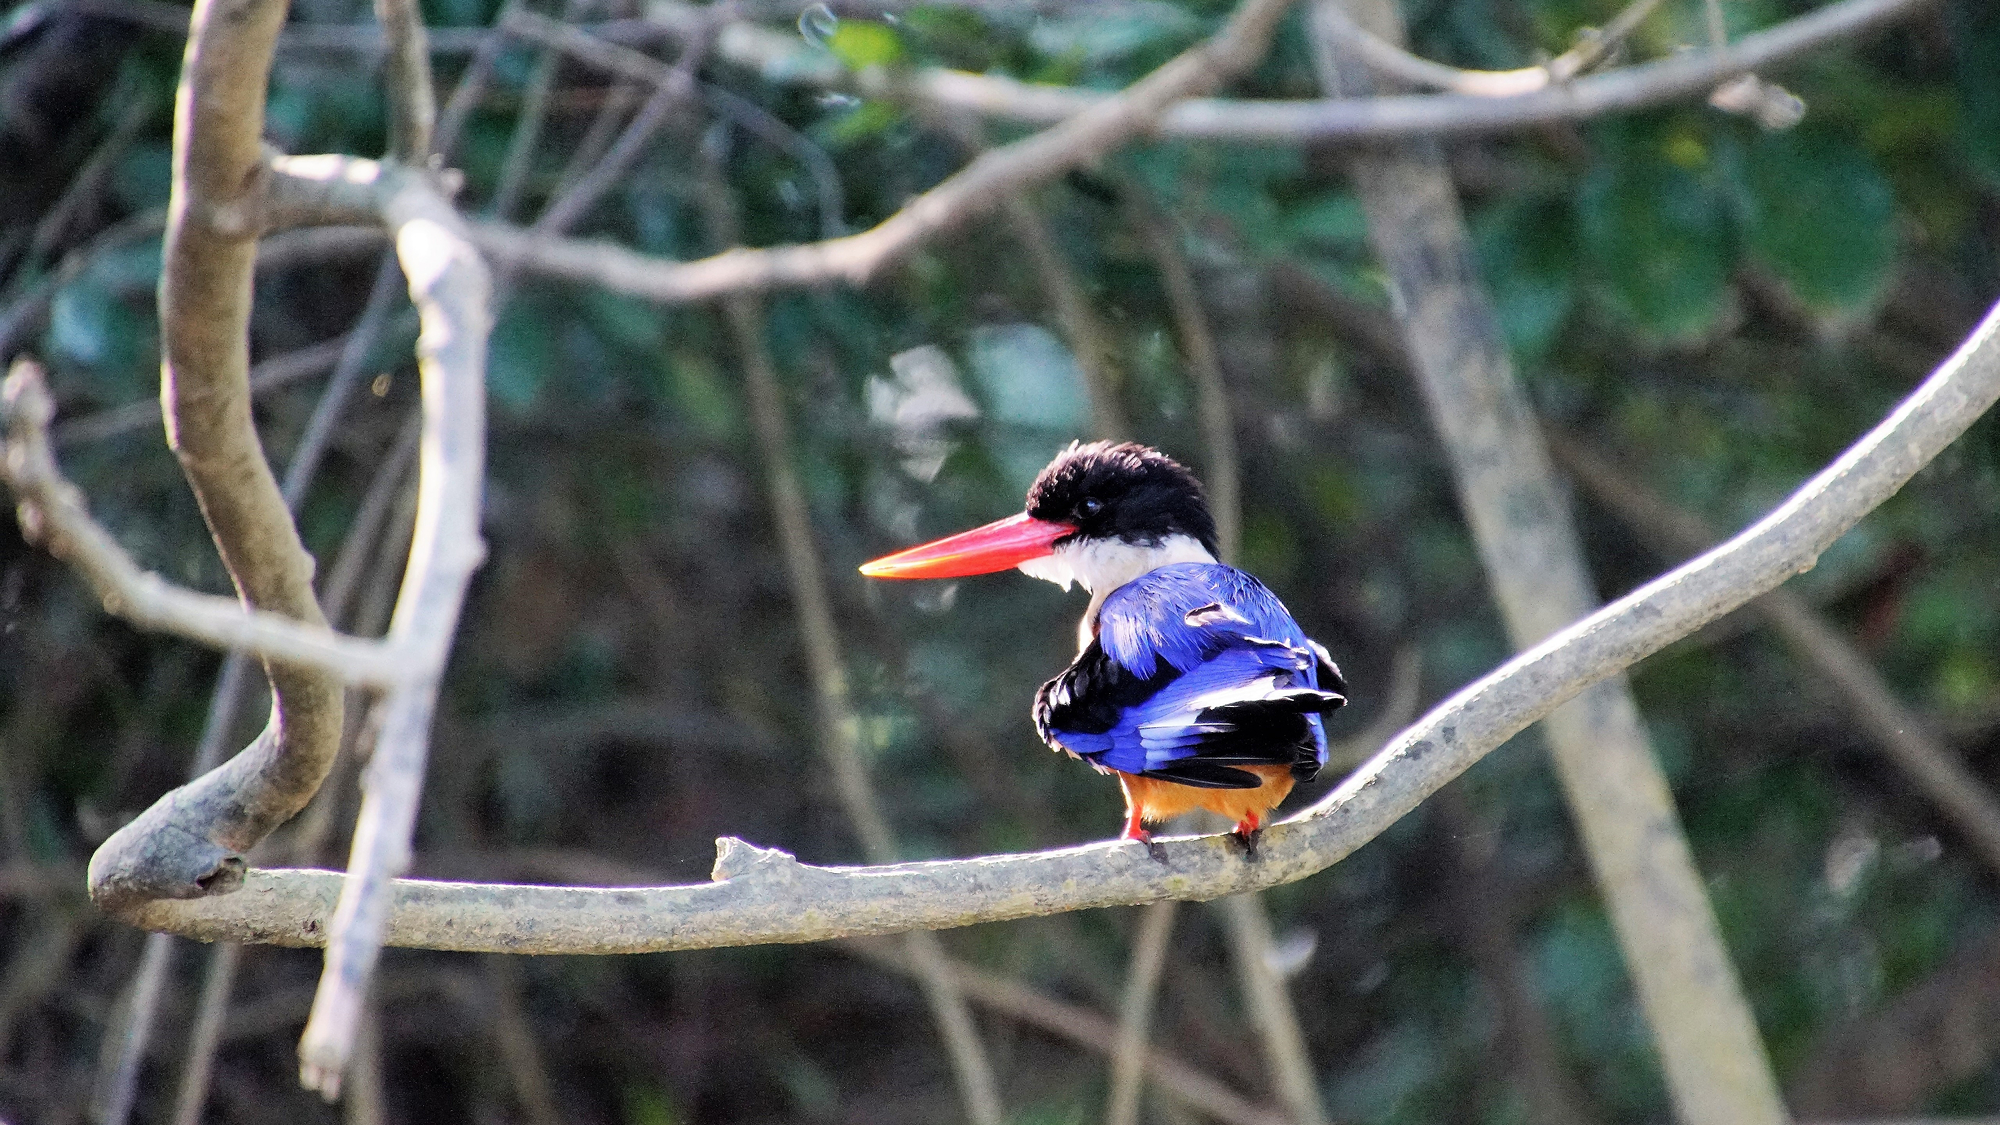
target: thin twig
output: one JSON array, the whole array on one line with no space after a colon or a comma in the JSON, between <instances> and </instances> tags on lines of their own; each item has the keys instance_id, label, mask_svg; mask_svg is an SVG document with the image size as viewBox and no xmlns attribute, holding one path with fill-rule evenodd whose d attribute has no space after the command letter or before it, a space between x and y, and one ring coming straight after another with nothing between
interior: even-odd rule
<instances>
[{"instance_id":1,"label":"thin twig","mask_svg":"<svg viewBox=\"0 0 2000 1125\"><path fill-rule=\"evenodd\" d=\"M1209 899L1303 879L1352 853L1499 745L1580 693L1810 568L1832 543L1895 492L2000 399L2000 306L1993 308L1954 353L1884 419L1768 514L1719 547L1645 584L1512 658L1433 709L1317 804L1265 830L1255 863L1219 836L1160 840L1160 860L1118 841L1027 854L864 868L816 867L730 837L719 842L714 879L699 885L617 889L398 881L386 939L397 946L484 952L597 954L792 942L930 929L1169 899ZM134 924L196 937L308 946L324 941L326 919L344 880L334 871L250 871L243 894L150 903L127 916Z\"/></svg>"},{"instance_id":2,"label":"thin twig","mask_svg":"<svg viewBox=\"0 0 2000 1125\"><path fill-rule=\"evenodd\" d=\"M501 955L486 959L487 1011L496 1051L513 1087L520 1111L529 1125L560 1125L565 1120L556 1105L546 1065L522 1004L523 984L517 958Z\"/></svg>"},{"instance_id":3,"label":"thin twig","mask_svg":"<svg viewBox=\"0 0 2000 1125\"><path fill-rule=\"evenodd\" d=\"M555 52L544 50L537 60L529 76L487 213L494 221L511 222L529 175L551 102L560 61Z\"/></svg>"},{"instance_id":4,"label":"thin twig","mask_svg":"<svg viewBox=\"0 0 2000 1125\"><path fill-rule=\"evenodd\" d=\"M1872 736L1879 750L1959 829L1991 868L2000 873L2000 800L1931 732L1929 723L1901 701L1852 641L1794 592L1780 589L1752 603L1798 657L1826 682L1833 700ZM1608 459L1571 436L1554 436L1550 446L1556 458L1597 498L1660 550L1671 553L1700 552L1716 538L1697 516L1650 491Z\"/></svg>"},{"instance_id":5,"label":"thin twig","mask_svg":"<svg viewBox=\"0 0 2000 1125\"><path fill-rule=\"evenodd\" d=\"M199 1125L203 1118L215 1054L219 1045L227 1013L228 1001L242 956L243 945L225 942L217 945L210 955L194 1023L187 1036L186 1062L176 1100L174 1125Z\"/></svg>"},{"instance_id":6,"label":"thin twig","mask_svg":"<svg viewBox=\"0 0 2000 1125\"><path fill-rule=\"evenodd\" d=\"M1232 958L1251 1024L1259 1034L1267 1067L1282 1103L1299 1125L1325 1125L1326 1116L1296 1010L1276 965L1275 942L1267 909L1260 894L1248 893L1226 897L1217 904L1229 933Z\"/></svg>"},{"instance_id":7,"label":"thin twig","mask_svg":"<svg viewBox=\"0 0 2000 1125\"><path fill-rule=\"evenodd\" d=\"M813 537L803 486L794 467L790 426L772 357L765 342L762 311L755 297L739 296L726 301L724 311L746 379L751 418L764 463L774 520L785 560L798 631L803 642L818 715L819 748L834 777L836 794L870 861L890 863L898 856L893 834L868 771L823 568ZM991 1065L961 993L945 967L945 954L935 935L921 932L907 935L905 947L947 1048L967 1116L978 1125L997 1125L1005 1117ZM734 202L713 168L703 178L702 195L716 239L726 245L739 239Z\"/></svg>"},{"instance_id":8,"label":"thin twig","mask_svg":"<svg viewBox=\"0 0 2000 1125\"><path fill-rule=\"evenodd\" d=\"M56 202L37 224L29 243L28 252L30 260L39 260L52 251L67 232L80 210L91 203L102 188L103 180L152 117L155 103L149 98L137 98L129 105L110 135L99 145Z\"/></svg>"},{"instance_id":9,"label":"thin twig","mask_svg":"<svg viewBox=\"0 0 2000 1125\"><path fill-rule=\"evenodd\" d=\"M1432 88L1469 96L1502 97L1519 95L1567 82L1605 57L1648 17L1663 0L1635 0L1601 29L1589 29L1579 34L1574 47L1542 65L1505 71L1468 70L1442 64L1411 54L1401 46L1346 20L1345 33L1357 57L1380 76L1421 88Z\"/></svg>"},{"instance_id":10,"label":"thin twig","mask_svg":"<svg viewBox=\"0 0 2000 1125\"><path fill-rule=\"evenodd\" d=\"M47 421L54 410L38 367L22 359L0 389L0 421L5 423L6 437L0 453L0 476L16 494L25 534L74 566L96 589L107 610L142 626L165 630L219 647L252 652L285 666L317 669L361 683L392 684L409 670L405 654L380 643L360 641L266 611L246 610L234 599L177 588L139 566L82 507L79 493L59 474L48 446ZM218 866L192 876L190 883L221 874ZM224 862L218 851L213 863Z\"/></svg>"},{"instance_id":11,"label":"thin twig","mask_svg":"<svg viewBox=\"0 0 2000 1125\"><path fill-rule=\"evenodd\" d=\"M40 279L13 300L0 320L0 361L10 362L19 346L41 323L56 293L78 277L101 255L132 243L156 237L166 228L166 210L154 209L132 216L97 234L90 242L67 253L58 267Z\"/></svg>"},{"instance_id":12,"label":"thin twig","mask_svg":"<svg viewBox=\"0 0 2000 1125\"><path fill-rule=\"evenodd\" d=\"M1505 893L1507 883L1496 855L1497 826L1475 816L1461 788L1447 788L1432 799L1447 840L1440 845L1453 853L1455 870L1447 877L1454 931L1463 950L1486 985L1497 1019L1496 1050L1488 1052L1505 1067L1509 1083L1537 1125L1594 1125L1585 1097L1563 1063L1558 1037L1521 953L1512 906Z\"/></svg>"},{"instance_id":13,"label":"thin twig","mask_svg":"<svg viewBox=\"0 0 2000 1125\"><path fill-rule=\"evenodd\" d=\"M834 162L820 146L757 103L724 89L696 80L696 68L709 49L709 37L690 35L683 40L683 55L671 68L638 51L598 38L579 28L523 10L508 17L508 29L523 38L566 53L603 71L670 91L675 99L696 95L714 113L803 164L814 184L823 238L832 239L845 234L845 189Z\"/></svg>"},{"instance_id":14,"label":"thin twig","mask_svg":"<svg viewBox=\"0 0 2000 1125\"><path fill-rule=\"evenodd\" d=\"M1418 715L1422 682L1421 650L1413 643L1398 649L1392 658L1387 690L1376 718L1363 731L1330 745L1326 770L1336 775L1344 774L1373 756Z\"/></svg>"},{"instance_id":15,"label":"thin twig","mask_svg":"<svg viewBox=\"0 0 2000 1125\"><path fill-rule=\"evenodd\" d=\"M136 1102L139 1074L149 1043L159 999L171 969L171 962L179 940L168 933L149 934L123 1003L108 1027L100 1057L103 1069L97 1093L95 1118L104 1125L125 1125Z\"/></svg>"}]
</instances>

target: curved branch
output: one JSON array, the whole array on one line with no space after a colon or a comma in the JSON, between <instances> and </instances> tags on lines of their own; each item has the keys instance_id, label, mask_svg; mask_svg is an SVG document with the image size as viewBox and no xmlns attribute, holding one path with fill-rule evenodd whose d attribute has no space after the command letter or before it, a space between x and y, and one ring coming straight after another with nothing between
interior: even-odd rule
<instances>
[{"instance_id":1,"label":"curved branch","mask_svg":"<svg viewBox=\"0 0 2000 1125\"><path fill-rule=\"evenodd\" d=\"M1726 80L1791 59L1833 41L1860 34L1911 13L1934 0L1843 0L1745 37L1723 50L1691 52L1555 84L1531 83L1511 75L1543 73L1541 68L1492 76L1515 87L1486 83L1480 92L1284 101L1188 97L1166 110L1152 129L1153 135L1178 139L1280 143L1377 140L1421 134L1458 135L1499 131L1556 121L1573 120L1705 95ZM842 88L868 96L913 99L937 109L978 114L990 120L1027 125L1050 125L1123 96L1077 88L1032 84L1004 77L939 69L901 78L884 74L854 75L828 53L811 53L764 29L737 25L718 37L718 53L772 81Z\"/></svg>"},{"instance_id":2,"label":"curved branch","mask_svg":"<svg viewBox=\"0 0 2000 1125\"><path fill-rule=\"evenodd\" d=\"M243 221L261 186L263 109L274 45L287 10L283 0L199 0L194 9L176 102L171 189L159 299L162 346L162 403L168 439L195 494L219 553L244 604L277 619L294 619L304 631L327 631L312 586L314 563L301 541L260 444L250 410L248 336L256 230ZM170 793L105 842L93 858L89 876L93 897L108 905L161 896L195 896L230 889L244 868L241 854L303 807L322 781L338 749L344 714L341 679L322 668L265 660L273 707L264 733L223 766ZM177 593L153 578L163 594Z\"/></svg>"},{"instance_id":3,"label":"curved branch","mask_svg":"<svg viewBox=\"0 0 2000 1125\"><path fill-rule=\"evenodd\" d=\"M1171 898L1203 900L1301 879L1345 858L1491 750L1577 694L1813 566L1824 549L1897 490L2000 398L2000 307L1994 308L1964 344L1879 425L1759 522L1722 545L1619 599L1512 659L1431 711L1315 806L1266 830L1255 862L1218 836L1166 840L1161 863L1129 843L1109 842L1029 854L856 868L811 867L782 852L723 838L711 883L649 888L583 888L398 881L384 932L392 945L470 951L552 954L601 954L788 942L955 926ZM342 879L337 872L257 869L238 893L199 900L152 902L128 915L138 925L195 937L306 946L319 944Z\"/></svg>"},{"instance_id":4,"label":"curved branch","mask_svg":"<svg viewBox=\"0 0 2000 1125\"><path fill-rule=\"evenodd\" d=\"M1021 190L1100 157L1154 127L1171 103L1212 89L1254 64L1262 55L1289 0L1245 0L1213 38L1182 53L1124 91L1068 114L1054 127L978 157L965 168L915 198L885 221L866 232L811 244L763 249L733 249L699 263L668 266L671 270L708 268L700 279L676 276L667 282L667 300L697 299L792 284L812 284L843 280L858 285L925 242L997 206ZM611 250L598 242L539 240L509 228L487 225L476 228L481 247L497 264L595 280L595 264ZM652 264L641 256L618 252L639 263ZM548 266L558 260L568 263L568 270Z\"/></svg>"}]
</instances>

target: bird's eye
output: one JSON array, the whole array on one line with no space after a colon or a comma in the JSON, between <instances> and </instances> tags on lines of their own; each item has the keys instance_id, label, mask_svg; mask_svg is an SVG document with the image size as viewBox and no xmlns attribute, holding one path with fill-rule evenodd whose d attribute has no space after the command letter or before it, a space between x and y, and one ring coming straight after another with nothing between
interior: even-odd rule
<instances>
[{"instance_id":1,"label":"bird's eye","mask_svg":"<svg viewBox=\"0 0 2000 1125\"><path fill-rule=\"evenodd\" d=\"M1078 503L1076 511L1082 516L1087 518L1096 516L1103 509L1103 502L1096 497L1086 497Z\"/></svg>"}]
</instances>

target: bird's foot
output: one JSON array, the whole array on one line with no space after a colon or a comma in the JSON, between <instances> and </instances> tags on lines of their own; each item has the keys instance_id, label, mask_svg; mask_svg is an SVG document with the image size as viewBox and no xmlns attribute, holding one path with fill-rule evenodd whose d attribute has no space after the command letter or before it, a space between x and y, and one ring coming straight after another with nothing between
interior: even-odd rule
<instances>
[{"instance_id":1,"label":"bird's foot","mask_svg":"<svg viewBox=\"0 0 2000 1125\"><path fill-rule=\"evenodd\" d=\"M1128 822L1119 839L1135 841L1144 845L1150 858L1155 861L1164 864L1168 862L1164 847L1153 839L1153 834L1142 826L1136 814Z\"/></svg>"},{"instance_id":2,"label":"bird's foot","mask_svg":"<svg viewBox=\"0 0 2000 1125\"><path fill-rule=\"evenodd\" d=\"M1240 821L1229 835L1242 848L1246 859L1253 861L1258 858L1258 845L1262 831L1259 817L1253 814Z\"/></svg>"}]
</instances>

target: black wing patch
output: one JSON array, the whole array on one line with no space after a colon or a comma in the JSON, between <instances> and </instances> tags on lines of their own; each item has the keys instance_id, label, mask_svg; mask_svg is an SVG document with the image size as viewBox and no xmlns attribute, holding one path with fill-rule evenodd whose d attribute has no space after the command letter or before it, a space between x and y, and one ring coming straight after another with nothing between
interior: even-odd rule
<instances>
[{"instance_id":1,"label":"black wing patch","mask_svg":"<svg viewBox=\"0 0 2000 1125\"><path fill-rule=\"evenodd\" d=\"M1032 710L1037 733L1051 748L1062 749L1055 736L1056 731L1072 731L1083 734L1103 734L1116 726L1127 709L1140 705L1181 676L1181 671L1165 660L1158 660L1153 676L1139 677L1109 657L1095 638L1067 669L1038 689Z\"/></svg>"}]
</instances>

